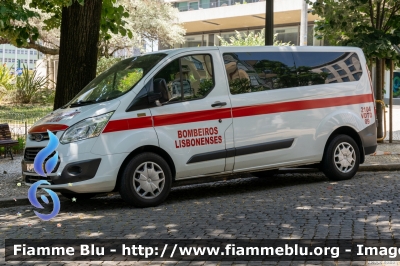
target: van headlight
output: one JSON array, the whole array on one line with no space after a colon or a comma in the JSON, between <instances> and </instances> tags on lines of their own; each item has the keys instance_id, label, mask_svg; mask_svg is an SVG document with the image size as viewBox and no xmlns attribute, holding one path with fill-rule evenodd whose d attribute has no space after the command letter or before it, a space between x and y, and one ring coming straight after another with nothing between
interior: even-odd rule
<instances>
[{"instance_id":1,"label":"van headlight","mask_svg":"<svg viewBox=\"0 0 400 266\"><path fill-rule=\"evenodd\" d=\"M85 119L68 128L60 138L60 143L64 144L90 138L96 137L100 135L104 128L107 124L110 118L114 112L111 112L98 116Z\"/></svg>"}]
</instances>

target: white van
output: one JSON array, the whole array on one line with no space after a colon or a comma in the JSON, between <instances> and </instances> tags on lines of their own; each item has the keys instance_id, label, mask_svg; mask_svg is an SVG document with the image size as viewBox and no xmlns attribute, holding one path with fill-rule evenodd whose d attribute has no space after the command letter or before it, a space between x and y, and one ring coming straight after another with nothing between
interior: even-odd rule
<instances>
[{"instance_id":1,"label":"white van","mask_svg":"<svg viewBox=\"0 0 400 266\"><path fill-rule=\"evenodd\" d=\"M327 177L333 180L343 180L352 178L367 155L373 153L377 147L374 97L365 58L361 49L346 47L197 47L162 51L126 59L118 63L94 79L69 103L40 120L30 129L22 165L25 182L29 184L44 178L35 173L32 166L35 156L48 142L47 129L56 134L60 142L58 147L59 161L55 170L45 178L52 184L44 187L57 191L68 197L90 197L97 193L118 191L124 200L136 206L145 207L158 205L165 200L173 184L182 180L247 172L260 177L268 175L268 170L297 166L317 164Z\"/></svg>"}]
</instances>

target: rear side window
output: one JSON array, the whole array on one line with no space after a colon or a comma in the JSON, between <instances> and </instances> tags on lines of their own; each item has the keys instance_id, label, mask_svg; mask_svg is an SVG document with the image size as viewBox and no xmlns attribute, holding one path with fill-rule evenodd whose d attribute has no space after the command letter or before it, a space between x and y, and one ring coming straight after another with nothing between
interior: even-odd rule
<instances>
[{"instance_id":1,"label":"rear side window","mask_svg":"<svg viewBox=\"0 0 400 266\"><path fill-rule=\"evenodd\" d=\"M293 55L298 77L299 86L304 86L320 84L337 83L356 81L360 79L362 72L360 61L356 53L342 52L295 52Z\"/></svg>"},{"instance_id":2,"label":"rear side window","mask_svg":"<svg viewBox=\"0 0 400 266\"><path fill-rule=\"evenodd\" d=\"M279 89L307 86L321 84L348 82L359 80L362 74L361 64L356 53L336 52L258 52L252 53L246 52L244 53L225 53L223 57L231 94L239 94L259 91Z\"/></svg>"},{"instance_id":3,"label":"rear side window","mask_svg":"<svg viewBox=\"0 0 400 266\"><path fill-rule=\"evenodd\" d=\"M297 86L297 77L292 56L290 52L276 52L264 53L257 52L255 53L231 53L223 55L224 62L231 93L237 94L259 91L286 88Z\"/></svg>"}]
</instances>

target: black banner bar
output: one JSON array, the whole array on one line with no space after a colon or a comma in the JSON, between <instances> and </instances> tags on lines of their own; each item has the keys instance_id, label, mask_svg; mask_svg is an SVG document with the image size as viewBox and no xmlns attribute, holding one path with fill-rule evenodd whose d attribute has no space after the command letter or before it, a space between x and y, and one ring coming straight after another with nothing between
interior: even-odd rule
<instances>
[{"instance_id":1,"label":"black banner bar","mask_svg":"<svg viewBox=\"0 0 400 266\"><path fill-rule=\"evenodd\" d=\"M390 261L400 261L400 240L316 240L287 240L281 239L271 240L248 240L238 239L234 240L222 239L112 239L39 239L35 240L27 239L5 239L5 261L82 261L86 260L107 261L136 261L140 260L163 261L275 261Z\"/></svg>"}]
</instances>

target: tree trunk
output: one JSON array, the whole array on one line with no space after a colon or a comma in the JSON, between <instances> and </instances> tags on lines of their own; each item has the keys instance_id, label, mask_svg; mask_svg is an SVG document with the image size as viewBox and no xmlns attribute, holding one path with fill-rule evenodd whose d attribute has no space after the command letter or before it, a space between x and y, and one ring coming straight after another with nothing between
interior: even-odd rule
<instances>
[{"instance_id":1,"label":"tree trunk","mask_svg":"<svg viewBox=\"0 0 400 266\"><path fill-rule=\"evenodd\" d=\"M383 62L384 61L380 59L376 59L376 73L375 77L376 91L376 95L375 93L376 100L383 100L383 95L382 82L383 78L382 73L382 68L384 67ZM383 136L383 116L382 105L379 103L376 104L376 108L378 123L377 134L377 138L382 138Z\"/></svg>"},{"instance_id":2,"label":"tree trunk","mask_svg":"<svg viewBox=\"0 0 400 266\"><path fill-rule=\"evenodd\" d=\"M98 51L98 44L102 4L102 0L85 0L83 7L76 0L71 6L62 8L61 34L60 43L59 64L57 78L56 91L54 105L54 109L57 109L69 102L76 94L96 76L96 71Z\"/></svg>"}]
</instances>

